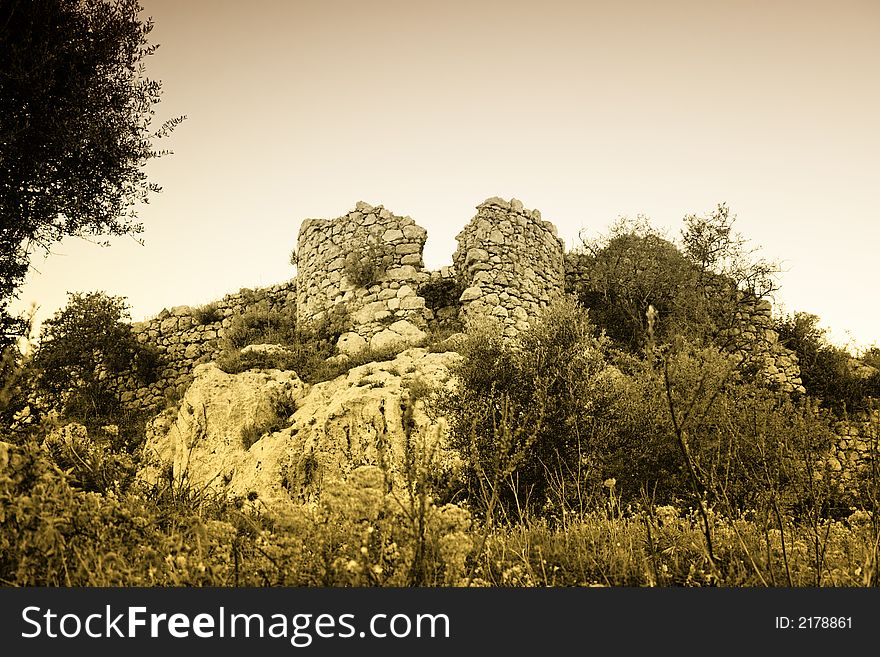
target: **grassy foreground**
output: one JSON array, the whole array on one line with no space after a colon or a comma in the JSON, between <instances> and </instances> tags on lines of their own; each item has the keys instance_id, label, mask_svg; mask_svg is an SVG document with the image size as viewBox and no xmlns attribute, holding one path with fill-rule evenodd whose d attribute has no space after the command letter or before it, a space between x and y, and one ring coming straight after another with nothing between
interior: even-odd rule
<instances>
[{"instance_id":1,"label":"grassy foreground","mask_svg":"<svg viewBox=\"0 0 880 657\"><path fill-rule=\"evenodd\" d=\"M605 506L584 514L563 514L561 518L487 524L457 505L435 506L429 498L409 492L388 493L380 468L358 468L346 482L328 483L320 504L294 508L286 513L269 513L259 499L215 500L185 488L133 485L125 492L86 492L75 487L36 444L16 446L0 445L0 578L5 586L563 586L877 586L878 534L871 515L861 510L842 520L825 520L813 525L794 525L790 520L750 515L735 519L710 515L714 559L710 559L701 516L671 506L621 509L611 488Z\"/></svg>"}]
</instances>

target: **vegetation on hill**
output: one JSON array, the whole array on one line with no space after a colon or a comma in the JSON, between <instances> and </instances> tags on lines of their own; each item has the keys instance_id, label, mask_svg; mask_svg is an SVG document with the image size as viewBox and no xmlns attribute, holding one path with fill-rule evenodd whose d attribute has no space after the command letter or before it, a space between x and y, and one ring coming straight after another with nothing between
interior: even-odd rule
<instances>
[{"instance_id":1,"label":"vegetation on hill","mask_svg":"<svg viewBox=\"0 0 880 657\"><path fill-rule=\"evenodd\" d=\"M880 582L880 414L867 415L861 450L850 462L838 460L840 420L872 409L877 392L876 349L857 358L827 341L814 316L799 314L775 319L778 336L800 359L806 395L785 395L744 367L722 339L740 294L761 295L773 269L748 258L723 206L707 218L690 217L678 247L645 224L620 224L578 254L575 293L556 302L514 341L503 341L492 324L472 325L462 340L455 389L408 391L448 421L450 441L462 457L459 469L441 472L431 455L408 444L403 487L389 487L383 462L358 469L343 483L328 483L318 505L281 514L268 512L256 494L234 499L212 497L179 476L144 482L135 473L147 463L128 419L107 383L114 373L131 367L149 377L149 357L127 329L124 300L99 294L76 295L44 328L34 355L4 363L0 408L7 420L0 445L0 581L6 585L393 585L877 586ZM323 326L297 327L291 319L257 311L235 318L220 364L230 373L258 367L291 368L311 382L336 374L360 361L333 354L340 323L329 317ZM240 352L247 343L282 343L284 350ZM654 324L643 312L651 304L662 319ZM75 419L87 426L58 428Z\"/></svg>"}]
</instances>

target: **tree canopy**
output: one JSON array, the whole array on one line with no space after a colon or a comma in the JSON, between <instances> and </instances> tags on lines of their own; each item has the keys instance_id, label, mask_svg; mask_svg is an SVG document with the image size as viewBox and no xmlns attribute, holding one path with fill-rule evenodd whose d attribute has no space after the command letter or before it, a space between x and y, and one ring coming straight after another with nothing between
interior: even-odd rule
<instances>
[{"instance_id":1,"label":"tree canopy","mask_svg":"<svg viewBox=\"0 0 880 657\"><path fill-rule=\"evenodd\" d=\"M744 238L734 231L734 218L725 204L721 204L712 212L702 216L692 215L686 216L678 245L651 226L647 218L623 219L613 225L606 236L591 240L582 237L582 246L569 256L577 275L570 283L581 303L590 309L591 317L617 344L631 351L639 351L652 336L662 343L677 335L699 341L716 341L733 325L742 300L758 300L776 290L777 265L754 257Z\"/></svg>"},{"instance_id":2,"label":"tree canopy","mask_svg":"<svg viewBox=\"0 0 880 657\"><path fill-rule=\"evenodd\" d=\"M159 82L146 77L144 61L157 48L148 41L154 23L140 18L141 7L136 0L0 0L0 337L8 342L21 327L9 313L9 305L27 274L34 248L48 249L66 236L93 237L141 233L134 208L160 188L148 180L143 168L148 161L163 154L153 143L174 128L183 118L170 119L156 129L152 123L162 87Z\"/></svg>"}]
</instances>

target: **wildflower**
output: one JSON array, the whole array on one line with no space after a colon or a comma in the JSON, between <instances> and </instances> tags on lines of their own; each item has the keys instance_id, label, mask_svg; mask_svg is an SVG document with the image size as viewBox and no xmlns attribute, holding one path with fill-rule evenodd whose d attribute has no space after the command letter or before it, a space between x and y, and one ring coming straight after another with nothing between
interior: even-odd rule
<instances>
[{"instance_id":1,"label":"wildflower","mask_svg":"<svg viewBox=\"0 0 880 657\"><path fill-rule=\"evenodd\" d=\"M656 507L656 514L663 525L668 525L673 523L678 517L678 510L674 507L670 505Z\"/></svg>"},{"instance_id":2,"label":"wildflower","mask_svg":"<svg viewBox=\"0 0 880 657\"><path fill-rule=\"evenodd\" d=\"M603 484L606 488L610 489L614 489L616 485L616 479L614 478L610 478L605 480Z\"/></svg>"}]
</instances>

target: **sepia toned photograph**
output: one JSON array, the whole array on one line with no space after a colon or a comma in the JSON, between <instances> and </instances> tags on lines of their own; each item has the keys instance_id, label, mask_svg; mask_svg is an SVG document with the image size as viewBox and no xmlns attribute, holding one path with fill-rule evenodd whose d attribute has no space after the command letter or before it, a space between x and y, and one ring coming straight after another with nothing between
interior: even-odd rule
<instances>
[{"instance_id":1,"label":"sepia toned photograph","mask_svg":"<svg viewBox=\"0 0 880 657\"><path fill-rule=\"evenodd\" d=\"M880 4L867 0L779 2L503 0L0 0L0 584L4 588L158 587L465 588L871 588L880 585L880 308L878 302ZM779 608L775 626L850 630L849 615L798 618ZM372 636L414 637L426 618L386 614ZM50 614L16 610L16 633L51 637ZM123 624L143 633L163 621L131 611ZM362 625L336 617L336 637L353 636ZM85 621L69 615L61 632L87 632Z\"/></svg>"}]
</instances>

